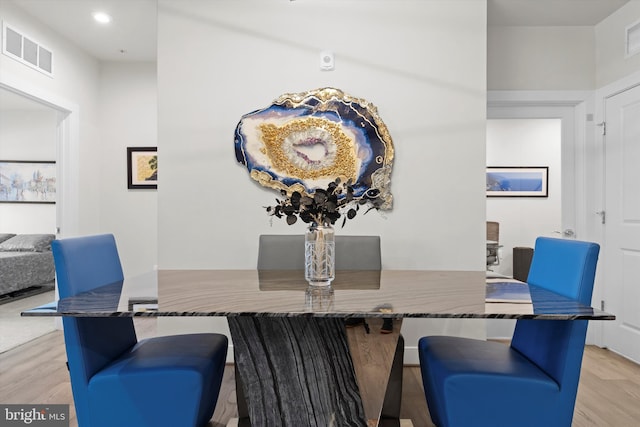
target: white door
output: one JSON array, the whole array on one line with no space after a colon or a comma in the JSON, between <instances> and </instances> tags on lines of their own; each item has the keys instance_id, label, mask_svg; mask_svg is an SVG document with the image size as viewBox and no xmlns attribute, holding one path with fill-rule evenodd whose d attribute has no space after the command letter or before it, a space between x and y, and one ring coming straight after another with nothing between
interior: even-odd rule
<instances>
[{"instance_id":1,"label":"white door","mask_svg":"<svg viewBox=\"0 0 640 427\"><path fill-rule=\"evenodd\" d=\"M605 311L615 314L617 319L604 325L604 344L612 350L640 363L640 85L605 99L605 120L606 124L605 143L605 210L606 214L604 252L601 256L604 262L604 291Z\"/></svg>"}]
</instances>

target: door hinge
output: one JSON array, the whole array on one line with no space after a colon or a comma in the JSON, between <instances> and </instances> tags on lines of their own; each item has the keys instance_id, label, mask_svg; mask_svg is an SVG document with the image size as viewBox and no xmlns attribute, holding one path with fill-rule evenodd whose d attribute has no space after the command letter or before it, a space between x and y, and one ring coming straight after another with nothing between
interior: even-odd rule
<instances>
[{"instance_id":1,"label":"door hinge","mask_svg":"<svg viewBox=\"0 0 640 427\"><path fill-rule=\"evenodd\" d=\"M603 121L603 122L597 124L597 126L601 127L602 129L602 135L606 135L606 122Z\"/></svg>"},{"instance_id":2,"label":"door hinge","mask_svg":"<svg viewBox=\"0 0 640 427\"><path fill-rule=\"evenodd\" d=\"M601 311L605 311L605 302L606 301L602 300L601 301L600 307Z\"/></svg>"},{"instance_id":3,"label":"door hinge","mask_svg":"<svg viewBox=\"0 0 640 427\"><path fill-rule=\"evenodd\" d=\"M601 216L601 223L604 224L606 223L606 213L603 209L603 211L597 211L596 214Z\"/></svg>"}]
</instances>

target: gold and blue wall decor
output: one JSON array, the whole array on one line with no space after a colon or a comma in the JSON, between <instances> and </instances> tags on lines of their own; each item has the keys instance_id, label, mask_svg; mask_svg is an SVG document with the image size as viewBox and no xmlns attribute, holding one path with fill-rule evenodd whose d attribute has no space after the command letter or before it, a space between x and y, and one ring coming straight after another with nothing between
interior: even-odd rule
<instances>
[{"instance_id":1,"label":"gold and blue wall decor","mask_svg":"<svg viewBox=\"0 0 640 427\"><path fill-rule=\"evenodd\" d=\"M389 131L379 116L376 107L366 100L353 97L336 88L321 88L306 92L283 94L267 107L243 115L235 130L235 152L237 161L246 166L252 179L264 186L291 194L294 190L309 195L319 188L327 188L328 184L338 178L352 183L355 198L362 196L369 190L377 190L383 202L379 209L392 209L390 182L394 153L394 147Z\"/></svg>"}]
</instances>

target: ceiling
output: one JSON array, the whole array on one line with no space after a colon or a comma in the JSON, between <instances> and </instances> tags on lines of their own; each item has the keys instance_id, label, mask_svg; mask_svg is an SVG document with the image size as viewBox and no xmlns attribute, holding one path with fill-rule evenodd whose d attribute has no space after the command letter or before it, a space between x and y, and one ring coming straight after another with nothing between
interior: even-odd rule
<instances>
[{"instance_id":1,"label":"ceiling","mask_svg":"<svg viewBox=\"0 0 640 427\"><path fill-rule=\"evenodd\" d=\"M93 56L104 61L156 61L157 0L11 0L19 7L55 31L71 41ZM105 25L96 23L91 15L99 10L112 16L112 23Z\"/></svg>"},{"instance_id":2,"label":"ceiling","mask_svg":"<svg viewBox=\"0 0 640 427\"><path fill-rule=\"evenodd\" d=\"M60 34L71 40L83 49L100 60L107 61L156 61L157 0L12 0L16 5ZM592 26L599 22L630 0L487 0L488 8L488 24L498 26ZM92 12L103 11L114 17L110 25L99 25L92 20ZM283 2L293 0L274 0ZM320 1L318 0L299 0L303 1Z\"/></svg>"},{"instance_id":3,"label":"ceiling","mask_svg":"<svg viewBox=\"0 0 640 427\"><path fill-rule=\"evenodd\" d=\"M631 0L487 0L488 8L488 25L503 26L594 26Z\"/></svg>"},{"instance_id":4,"label":"ceiling","mask_svg":"<svg viewBox=\"0 0 640 427\"><path fill-rule=\"evenodd\" d=\"M156 61L157 19L157 0L10 0L28 14L33 16L101 61ZM592 26L601 21L630 0L487 0L488 8L488 25L503 26ZM0 111L8 109L29 110L48 108L36 102L4 90L0 90ZM103 11L112 16L113 20L108 26L96 24L92 18L92 12Z\"/></svg>"}]
</instances>

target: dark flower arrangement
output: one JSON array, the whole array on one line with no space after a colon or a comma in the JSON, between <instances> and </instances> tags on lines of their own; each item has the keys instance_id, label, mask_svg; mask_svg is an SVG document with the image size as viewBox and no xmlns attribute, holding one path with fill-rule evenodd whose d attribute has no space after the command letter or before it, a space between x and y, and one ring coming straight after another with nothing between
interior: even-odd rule
<instances>
[{"instance_id":1,"label":"dark flower arrangement","mask_svg":"<svg viewBox=\"0 0 640 427\"><path fill-rule=\"evenodd\" d=\"M298 217L304 222L319 225L334 225L339 218L343 217L342 228L346 223L347 219L353 219L362 207L368 207L364 214L373 209L379 209L383 201L378 197L381 192L377 189L369 189L361 197L355 197L351 179L345 183L338 178L328 185L327 189L316 189L312 195L304 195L296 190L289 196L286 190L280 190L284 200L276 199L277 205L266 207L267 213L278 218L285 217L288 225L296 224Z\"/></svg>"}]
</instances>

